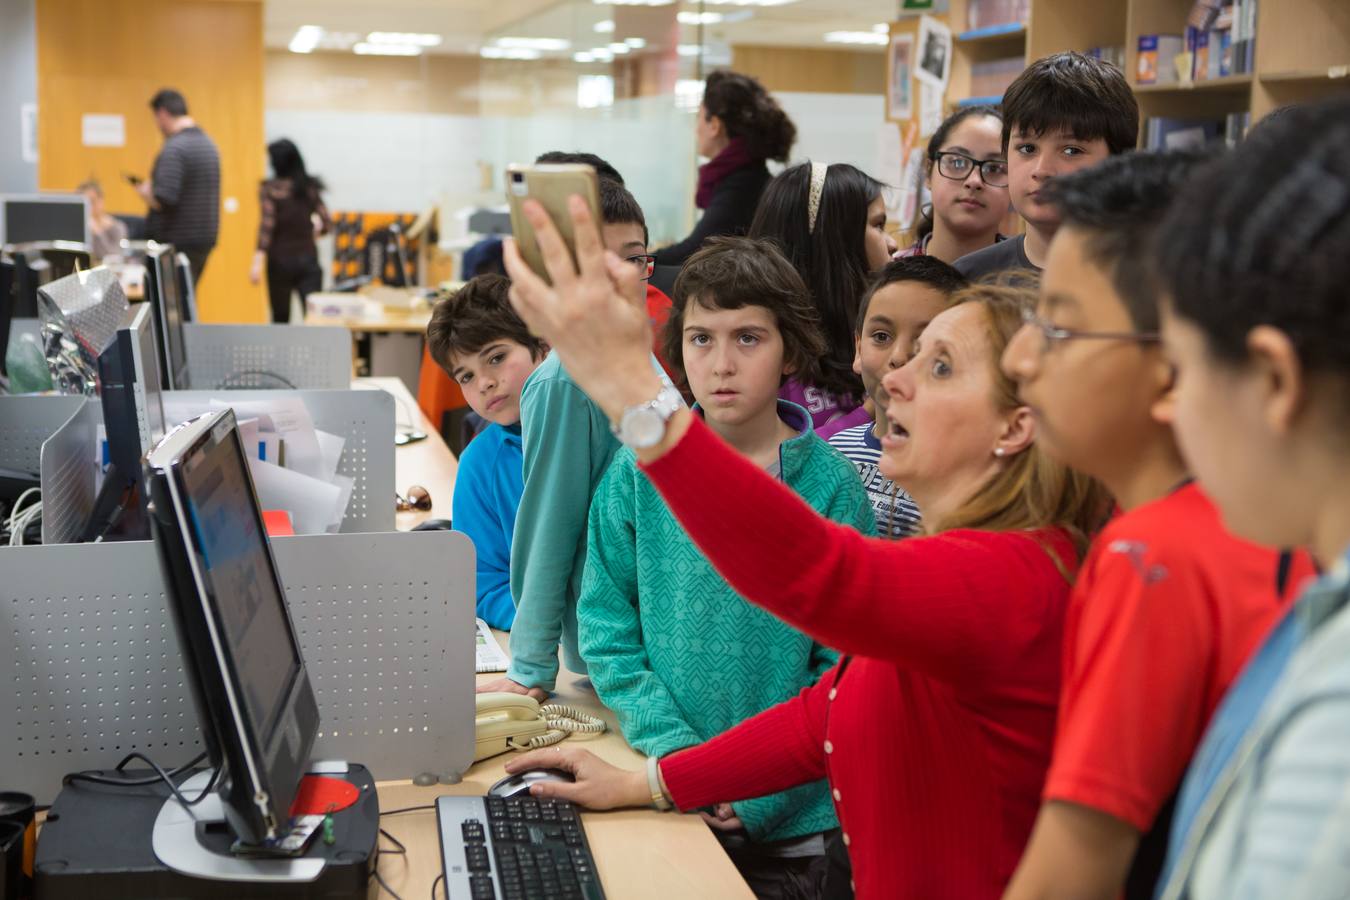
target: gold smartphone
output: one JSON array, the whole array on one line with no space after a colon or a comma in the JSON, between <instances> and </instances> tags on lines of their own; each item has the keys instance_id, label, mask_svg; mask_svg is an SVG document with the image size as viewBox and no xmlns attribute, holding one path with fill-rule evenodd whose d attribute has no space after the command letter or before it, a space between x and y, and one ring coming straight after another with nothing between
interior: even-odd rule
<instances>
[{"instance_id":1,"label":"gold smartphone","mask_svg":"<svg viewBox=\"0 0 1350 900\"><path fill-rule=\"evenodd\" d=\"M507 191L513 236L524 260L536 274L551 284L533 227L523 213L523 204L526 199L535 199L547 211L566 244L575 263L576 249L573 225L567 199L573 195L580 195L588 206L594 221L600 226L598 180L594 168L583 164L536 164L532 165L510 165L507 169Z\"/></svg>"}]
</instances>

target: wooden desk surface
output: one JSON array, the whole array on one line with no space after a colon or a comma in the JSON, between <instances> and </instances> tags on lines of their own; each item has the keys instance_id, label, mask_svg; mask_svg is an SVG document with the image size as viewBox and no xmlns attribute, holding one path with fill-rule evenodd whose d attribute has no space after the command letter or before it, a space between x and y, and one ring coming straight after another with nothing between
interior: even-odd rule
<instances>
[{"instance_id":1,"label":"wooden desk surface","mask_svg":"<svg viewBox=\"0 0 1350 900\"><path fill-rule=\"evenodd\" d=\"M306 310L303 324L312 325L343 326L354 332L392 332L425 333L431 317L430 309L425 306L415 310L388 306L374 299L364 298L363 307L360 313L334 316L314 314ZM354 295L336 295L350 301Z\"/></svg>"},{"instance_id":2,"label":"wooden desk surface","mask_svg":"<svg viewBox=\"0 0 1350 900\"><path fill-rule=\"evenodd\" d=\"M389 377L357 378L353 383L353 389L382 389L394 395L397 428L403 429L412 423L428 436L425 440L395 447L395 485L398 492L405 495L408 488L414 485L424 486L431 495L433 507L430 512L409 511L396 513L397 530L410 530L419 523L431 518L451 519L451 505L458 462L440 435L439 431L424 414L401 379Z\"/></svg>"},{"instance_id":3,"label":"wooden desk surface","mask_svg":"<svg viewBox=\"0 0 1350 900\"><path fill-rule=\"evenodd\" d=\"M689 900L750 900L753 895L709 829L698 816L651 810L627 810L583 814L584 825L605 893L610 900ZM378 867L383 878L404 898L428 898L433 880L441 873L441 856L434 808L384 817L381 825L409 848L407 856L383 854ZM567 744L583 745L613 764L636 770L646 760L627 745L618 731L613 714L602 707L584 679L564 670L559 677L556 701L605 718L610 730L594 738L570 737ZM476 763L460 785L420 787L406 781L378 783L381 810L434 804L436 797L448 794L481 795L502 776L509 753ZM499 674L478 675L479 683L499 678ZM497 631L498 642L506 649L508 637Z\"/></svg>"}]
</instances>

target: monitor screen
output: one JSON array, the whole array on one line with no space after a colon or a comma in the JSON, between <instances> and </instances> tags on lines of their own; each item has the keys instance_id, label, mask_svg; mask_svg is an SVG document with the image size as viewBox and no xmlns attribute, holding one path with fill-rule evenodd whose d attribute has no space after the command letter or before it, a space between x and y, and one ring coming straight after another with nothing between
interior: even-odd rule
<instances>
[{"instance_id":1,"label":"monitor screen","mask_svg":"<svg viewBox=\"0 0 1350 900\"><path fill-rule=\"evenodd\" d=\"M127 309L121 326L99 358L100 397L107 443L108 468L83 534L83 541L146 540L150 537L144 513L145 494L141 487L143 458L165 434L165 421L151 311L147 304L139 304Z\"/></svg>"},{"instance_id":2,"label":"monitor screen","mask_svg":"<svg viewBox=\"0 0 1350 900\"><path fill-rule=\"evenodd\" d=\"M16 267L14 262L7 258L0 258L0 376L7 375L6 362L7 350L16 301Z\"/></svg>"},{"instance_id":3,"label":"monitor screen","mask_svg":"<svg viewBox=\"0 0 1350 900\"><path fill-rule=\"evenodd\" d=\"M0 244L19 244L31 242L67 241L83 244L89 243L87 202L82 194L55 195L9 196L0 198Z\"/></svg>"},{"instance_id":4,"label":"monitor screen","mask_svg":"<svg viewBox=\"0 0 1350 900\"><path fill-rule=\"evenodd\" d=\"M274 563L233 412L227 409L204 415L172 431L151 453L146 463L153 503L152 530L164 568L187 665L201 714L201 725L214 762L229 773L220 790L228 819L243 844L267 846L285 833L290 809L319 726L317 706L286 604L285 591Z\"/></svg>"},{"instance_id":5,"label":"monitor screen","mask_svg":"<svg viewBox=\"0 0 1350 900\"><path fill-rule=\"evenodd\" d=\"M155 305L155 324L161 346L161 378L164 389L183 390L189 387L186 356L184 345L182 300L175 264L175 252L171 246L160 246L149 251L146 262L148 299Z\"/></svg>"}]
</instances>

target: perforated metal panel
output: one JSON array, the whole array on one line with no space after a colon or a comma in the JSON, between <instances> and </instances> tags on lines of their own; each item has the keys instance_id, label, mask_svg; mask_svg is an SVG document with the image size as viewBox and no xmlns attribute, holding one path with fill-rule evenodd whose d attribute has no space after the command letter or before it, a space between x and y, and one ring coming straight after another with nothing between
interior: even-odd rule
<instances>
[{"instance_id":1,"label":"perforated metal panel","mask_svg":"<svg viewBox=\"0 0 1350 900\"><path fill-rule=\"evenodd\" d=\"M133 542L0 549L6 576L0 580L0 720L14 725L0 729L0 758L9 785L51 803L66 772L110 767L134 748L168 767L188 760L203 747L153 543ZM368 765L379 779L407 778L426 771L448 778L462 773L473 761L474 556L472 544L453 531L351 535L313 535L274 539L273 546L320 710L321 722L313 757L350 759Z\"/></svg>"},{"instance_id":2,"label":"perforated metal panel","mask_svg":"<svg viewBox=\"0 0 1350 900\"><path fill-rule=\"evenodd\" d=\"M228 325L184 323L184 343L192 389L337 389L349 387L352 377L352 348L350 332L341 327L290 325Z\"/></svg>"},{"instance_id":3,"label":"perforated metal panel","mask_svg":"<svg viewBox=\"0 0 1350 900\"><path fill-rule=\"evenodd\" d=\"M354 480L353 492L340 530L344 533L393 531L395 526L395 443L395 410L393 396L383 391L355 390L316 390L291 392L305 404L316 428L344 437L346 441L337 472ZM165 393L165 403L177 406L183 399L192 402L199 413L209 411L211 401L264 402L278 397L275 391L179 391Z\"/></svg>"},{"instance_id":4,"label":"perforated metal panel","mask_svg":"<svg viewBox=\"0 0 1350 900\"><path fill-rule=\"evenodd\" d=\"M93 510L98 464L96 453L98 423L102 421L101 403L86 398L80 408L41 447L40 472L42 491L42 539L44 544L58 544L78 540Z\"/></svg>"},{"instance_id":5,"label":"perforated metal panel","mask_svg":"<svg viewBox=\"0 0 1350 900\"><path fill-rule=\"evenodd\" d=\"M21 396L0 396L0 466L35 473L39 471L42 444L73 416L85 402L85 397L69 396Z\"/></svg>"}]
</instances>

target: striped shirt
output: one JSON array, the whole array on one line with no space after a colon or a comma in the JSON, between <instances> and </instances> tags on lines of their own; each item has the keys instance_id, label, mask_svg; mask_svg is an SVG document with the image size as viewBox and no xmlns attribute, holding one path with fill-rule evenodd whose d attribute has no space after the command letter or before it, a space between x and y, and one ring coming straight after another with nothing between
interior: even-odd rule
<instances>
[{"instance_id":1,"label":"striped shirt","mask_svg":"<svg viewBox=\"0 0 1350 900\"><path fill-rule=\"evenodd\" d=\"M219 227L220 187L220 161L216 145L199 127L193 126L177 132L167 138L153 168L152 179L153 194L160 208L151 211L147 218L147 234L154 240L173 244L176 248L205 249L215 246Z\"/></svg>"},{"instance_id":2,"label":"striped shirt","mask_svg":"<svg viewBox=\"0 0 1350 900\"><path fill-rule=\"evenodd\" d=\"M895 539L906 537L917 531L920 519L920 513L913 499L902 489L880 471L881 445L873 432L874 424L870 422L840 431L829 438L829 444L851 461L857 470L868 495L875 517L877 534Z\"/></svg>"}]
</instances>

